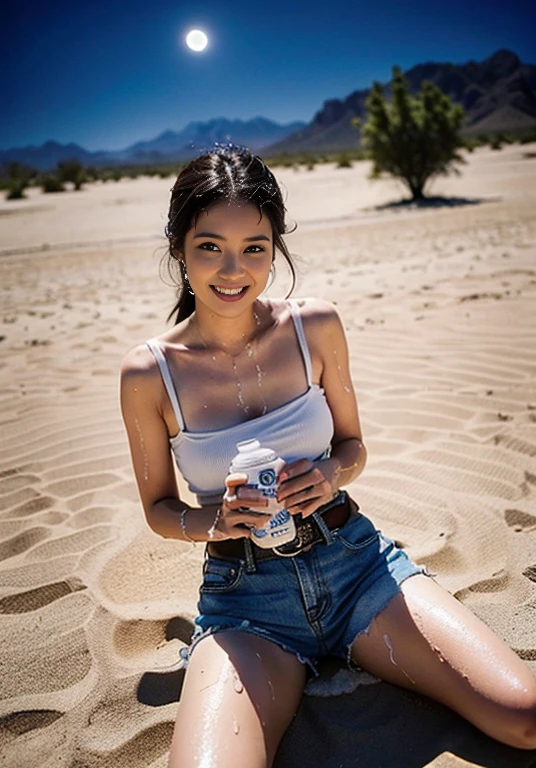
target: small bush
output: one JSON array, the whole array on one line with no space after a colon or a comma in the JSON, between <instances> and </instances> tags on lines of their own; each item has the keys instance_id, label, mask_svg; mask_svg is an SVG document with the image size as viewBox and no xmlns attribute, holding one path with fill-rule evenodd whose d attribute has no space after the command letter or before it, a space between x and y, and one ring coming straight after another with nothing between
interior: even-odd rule
<instances>
[{"instance_id":1,"label":"small bush","mask_svg":"<svg viewBox=\"0 0 536 768\"><path fill-rule=\"evenodd\" d=\"M73 182L75 191L81 190L83 182L87 181L87 176L84 167L78 159L75 158L57 163L57 177L62 183L69 182Z\"/></svg>"},{"instance_id":2,"label":"small bush","mask_svg":"<svg viewBox=\"0 0 536 768\"><path fill-rule=\"evenodd\" d=\"M335 160L337 168L352 168L352 163L347 153L341 153L337 155Z\"/></svg>"},{"instance_id":3,"label":"small bush","mask_svg":"<svg viewBox=\"0 0 536 768\"><path fill-rule=\"evenodd\" d=\"M529 131L529 132L522 134L519 138L519 142L520 144L524 144L536 142L536 131Z\"/></svg>"},{"instance_id":4,"label":"small bush","mask_svg":"<svg viewBox=\"0 0 536 768\"><path fill-rule=\"evenodd\" d=\"M45 193L63 192L65 189L60 179L56 175L48 174L42 177L41 182L42 191Z\"/></svg>"},{"instance_id":5,"label":"small bush","mask_svg":"<svg viewBox=\"0 0 536 768\"><path fill-rule=\"evenodd\" d=\"M27 186L26 182L21 179L9 179L6 195L6 199L9 200L24 199L26 196L24 192Z\"/></svg>"}]
</instances>

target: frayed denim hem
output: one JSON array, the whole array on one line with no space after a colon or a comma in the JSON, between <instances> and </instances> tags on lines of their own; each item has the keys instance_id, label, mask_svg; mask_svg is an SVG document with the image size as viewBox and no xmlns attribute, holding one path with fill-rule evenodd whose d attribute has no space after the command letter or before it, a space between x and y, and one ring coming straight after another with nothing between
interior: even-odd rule
<instances>
[{"instance_id":1,"label":"frayed denim hem","mask_svg":"<svg viewBox=\"0 0 536 768\"><path fill-rule=\"evenodd\" d=\"M356 633L352 641L347 646L346 662L348 667L355 671L367 671L351 658L354 642L363 634L368 634L373 622L398 594L401 594L400 585L409 578L418 575L424 575L430 578L434 578L435 574L429 572L426 566L419 566L415 565L415 569L403 576L398 582L398 592L394 594L389 595L385 602L380 607L366 627Z\"/></svg>"},{"instance_id":2,"label":"frayed denim hem","mask_svg":"<svg viewBox=\"0 0 536 768\"><path fill-rule=\"evenodd\" d=\"M251 625L249 621L245 620L239 624L226 626L218 625L214 625L203 630L199 626L193 636L190 646L180 649L179 654L181 661L179 668L186 669L188 665L193 652L200 641L209 636L224 632L235 631L250 633L269 641L273 643L286 652L293 654L300 663L308 665L315 677L319 676L318 666L317 662L306 656L282 642L276 639L266 631Z\"/></svg>"}]
</instances>

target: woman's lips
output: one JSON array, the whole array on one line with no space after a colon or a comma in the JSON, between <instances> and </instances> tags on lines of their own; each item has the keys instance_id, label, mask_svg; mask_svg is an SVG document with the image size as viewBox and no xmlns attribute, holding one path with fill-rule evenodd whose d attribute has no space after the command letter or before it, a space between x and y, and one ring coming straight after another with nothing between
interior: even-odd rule
<instances>
[{"instance_id":1,"label":"woman's lips","mask_svg":"<svg viewBox=\"0 0 536 768\"><path fill-rule=\"evenodd\" d=\"M236 288L231 289L227 286L217 286L222 289L233 290L239 287L241 288L240 292L236 293L223 293L217 290L215 286L211 285L210 287L215 295L221 300L227 302L235 302L241 299L245 294L250 286L236 286Z\"/></svg>"}]
</instances>

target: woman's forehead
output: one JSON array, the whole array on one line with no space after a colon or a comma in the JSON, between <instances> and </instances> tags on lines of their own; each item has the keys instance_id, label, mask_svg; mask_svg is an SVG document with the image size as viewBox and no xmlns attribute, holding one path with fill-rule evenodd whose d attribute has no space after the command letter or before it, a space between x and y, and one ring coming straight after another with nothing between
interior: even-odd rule
<instances>
[{"instance_id":1,"label":"woman's forehead","mask_svg":"<svg viewBox=\"0 0 536 768\"><path fill-rule=\"evenodd\" d=\"M240 230L247 229L256 232L271 235L272 226L269 218L263 214L255 204L247 202L236 202L218 201L200 211L192 229L192 235L212 227L212 231L234 230Z\"/></svg>"}]
</instances>

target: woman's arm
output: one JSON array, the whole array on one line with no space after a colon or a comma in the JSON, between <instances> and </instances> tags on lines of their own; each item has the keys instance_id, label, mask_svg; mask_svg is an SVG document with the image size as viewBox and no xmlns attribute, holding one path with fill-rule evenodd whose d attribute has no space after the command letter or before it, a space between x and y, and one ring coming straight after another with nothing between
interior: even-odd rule
<instances>
[{"instance_id":1,"label":"woman's arm","mask_svg":"<svg viewBox=\"0 0 536 768\"><path fill-rule=\"evenodd\" d=\"M193 541L204 541L228 538L237 538L249 534L248 524L258 523L260 517L253 512L245 513L236 509L248 498L252 507L261 509L266 503L264 499L258 500L259 494L249 489L241 490L241 499L237 499L233 489L244 482L244 478L227 478L228 494L235 499L229 503L192 508L180 499L169 443L169 435L163 412L163 404L167 395L154 357L148 347L140 346L129 352L124 358L121 370L120 394L122 414L128 438L134 472L147 523L153 531L163 537Z\"/></svg>"},{"instance_id":2,"label":"woman's arm","mask_svg":"<svg viewBox=\"0 0 536 768\"><path fill-rule=\"evenodd\" d=\"M333 418L334 430L330 458L313 462L306 460L300 460L284 467L280 476L281 483L277 499L286 502L287 509L293 513L300 512L306 516L328 501L339 488L351 482L361 474L366 462L366 449L363 441L356 397L350 373L348 347L342 323L334 306L329 302L318 300L307 300L301 310L305 331L312 355L321 362L321 373L320 382Z\"/></svg>"}]
</instances>

